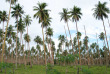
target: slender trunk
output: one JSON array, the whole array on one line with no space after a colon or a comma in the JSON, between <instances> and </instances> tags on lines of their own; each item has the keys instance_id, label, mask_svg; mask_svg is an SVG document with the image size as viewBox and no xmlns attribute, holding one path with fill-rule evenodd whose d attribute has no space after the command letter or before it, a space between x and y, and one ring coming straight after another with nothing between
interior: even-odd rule
<instances>
[{"instance_id":1,"label":"slender trunk","mask_svg":"<svg viewBox=\"0 0 110 74\"><path fill-rule=\"evenodd\" d=\"M106 41L108 49L108 50L107 54L108 52L110 57L109 49L109 46L107 38L106 29L105 30L104 20L102 20L105 33ZM108 53L107 56L106 62L107 60L106 65L108 65L108 59L107 61L108 57Z\"/></svg>"},{"instance_id":2,"label":"slender trunk","mask_svg":"<svg viewBox=\"0 0 110 74\"><path fill-rule=\"evenodd\" d=\"M50 52L49 45L48 37L47 33L46 33L47 40L48 46L49 54L49 58L51 54ZM46 28L46 32L47 32L47 26Z\"/></svg>"},{"instance_id":3,"label":"slender trunk","mask_svg":"<svg viewBox=\"0 0 110 74\"><path fill-rule=\"evenodd\" d=\"M44 50L45 62L46 67L47 65L46 54L45 48L44 37L43 27L43 23L41 26L42 26L42 30L43 40L43 46ZM41 21L42 23L42 19L41 17Z\"/></svg>"},{"instance_id":4,"label":"slender trunk","mask_svg":"<svg viewBox=\"0 0 110 74\"><path fill-rule=\"evenodd\" d=\"M86 42L86 47L87 53L88 65L88 67L90 63L89 62L89 55L88 46L88 42ZM86 34L86 30L84 25L85 35L86 37L87 35Z\"/></svg>"},{"instance_id":5,"label":"slender trunk","mask_svg":"<svg viewBox=\"0 0 110 74\"><path fill-rule=\"evenodd\" d=\"M3 23L3 30L2 41L4 40L4 20Z\"/></svg>"},{"instance_id":6,"label":"slender trunk","mask_svg":"<svg viewBox=\"0 0 110 74\"><path fill-rule=\"evenodd\" d=\"M4 38L4 41L2 47L2 52L1 63L3 62L3 57L5 45L6 36L7 34L7 30L9 22L11 9L11 4L10 2L10 6L9 13L7 23L6 30Z\"/></svg>"},{"instance_id":7,"label":"slender trunk","mask_svg":"<svg viewBox=\"0 0 110 74\"><path fill-rule=\"evenodd\" d=\"M54 58L53 51L51 43L51 36L50 39L50 47L52 55L52 65L54 65Z\"/></svg>"},{"instance_id":8,"label":"slender trunk","mask_svg":"<svg viewBox=\"0 0 110 74\"><path fill-rule=\"evenodd\" d=\"M11 43L12 52L11 59L11 63L13 63L13 48Z\"/></svg>"},{"instance_id":9,"label":"slender trunk","mask_svg":"<svg viewBox=\"0 0 110 74\"><path fill-rule=\"evenodd\" d=\"M18 48L17 45L18 33L18 16L17 18L17 31L16 42L16 70L17 68L17 53L18 55L17 48Z\"/></svg>"},{"instance_id":10,"label":"slender trunk","mask_svg":"<svg viewBox=\"0 0 110 74\"><path fill-rule=\"evenodd\" d=\"M67 25L70 37L72 46L73 53L74 55L73 44L70 31L69 28L68 23L67 21Z\"/></svg>"},{"instance_id":11,"label":"slender trunk","mask_svg":"<svg viewBox=\"0 0 110 74\"><path fill-rule=\"evenodd\" d=\"M110 28L109 18L108 21L108 22Z\"/></svg>"},{"instance_id":12,"label":"slender trunk","mask_svg":"<svg viewBox=\"0 0 110 74\"><path fill-rule=\"evenodd\" d=\"M68 44L68 40L66 30L64 25L65 35L66 33L67 42ZM68 45L68 49L69 51L69 47Z\"/></svg>"},{"instance_id":13,"label":"slender trunk","mask_svg":"<svg viewBox=\"0 0 110 74\"><path fill-rule=\"evenodd\" d=\"M26 63L25 56L25 52L24 53L23 51L24 57L24 62L26 68ZM25 42L25 49L26 51L26 40ZM24 51L24 49L22 50Z\"/></svg>"},{"instance_id":14,"label":"slender trunk","mask_svg":"<svg viewBox=\"0 0 110 74\"><path fill-rule=\"evenodd\" d=\"M81 66L81 62L80 51L80 46L79 41L78 30L77 22L76 20L76 24L77 36L78 43L79 55L79 62Z\"/></svg>"},{"instance_id":15,"label":"slender trunk","mask_svg":"<svg viewBox=\"0 0 110 74\"><path fill-rule=\"evenodd\" d=\"M98 54L97 63L98 65L98 59L100 58L99 49L98 47ZM96 34L97 44L98 44L97 32ZM100 61L100 66L101 64L101 59Z\"/></svg>"}]
</instances>

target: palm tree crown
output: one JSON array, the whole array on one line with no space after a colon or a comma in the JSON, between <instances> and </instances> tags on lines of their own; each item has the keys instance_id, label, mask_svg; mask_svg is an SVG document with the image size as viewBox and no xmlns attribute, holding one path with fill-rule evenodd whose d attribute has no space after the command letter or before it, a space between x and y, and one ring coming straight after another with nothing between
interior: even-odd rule
<instances>
[{"instance_id":1,"label":"palm tree crown","mask_svg":"<svg viewBox=\"0 0 110 74\"><path fill-rule=\"evenodd\" d=\"M30 23L31 25L31 21L32 21L30 16L28 15L26 15L24 19L25 25L28 26L29 26Z\"/></svg>"},{"instance_id":2,"label":"palm tree crown","mask_svg":"<svg viewBox=\"0 0 110 74\"><path fill-rule=\"evenodd\" d=\"M13 5L19 0L6 0L6 2L8 2L12 4Z\"/></svg>"},{"instance_id":3,"label":"palm tree crown","mask_svg":"<svg viewBox=\"0 0 110 74\"><path fill-rule=\"evenodd\" d=\"M74 6L73 9L71 9L70 13L72 14L70 15L72 18L73 23L74 21L76 21L74 22L79 21L79 19L81 19L82 12L81 14L81 8L79 8L76 6Z\"/></svg>"},{"instance_id":4,"label":"palm tree crown","mask_svg":"<svg viewBox=\"0 0 110 74\"><path fill-rule=\"evenodd\" d=\"M60 12L61 17L61 21L64 20L65 22L69 22L68 21L70 17L68 10L68 9L63 8L63 12Z\"/></svg>"},{"instance_id":5,"label":"palm tree crown","mask_svg":"<svg viewBox=\"0 0 110 74\"><path fill-rule=\"evenodd\" d=\"M103 20L103 18L108 18L108 15L106 15L110 12L109 8L106 7L107 2L106 4L106 2L102 3L99 1L97 5L96 4L94 10L93 8L94 12L93 14L95 18L99 20Z\"/></svg>"},{"instance_id":6,"label":"palm tree crown","mask_svg":"<svg viewBox=\"0 0 110 74\"><path fill-rule=\"evenodd\" d=\"M34 18L38 18L37 19L39 18L39 23L43 22L41 21L46 21L47 17L49 16L48 11L50 10L45 9L47 5L46 3L37 3L38 6L34 6L34 11L38 11L34 14Z\"/></svg>"},{"instance_id":7,"label":"palm tree crown","mask_svg":"<svg viewBox=\"0 0 110 74\"><path fill-rule=\"evenodd\" d=\"M15 17L17 20L18 17L22 17L20 16L25 12L21 9L23 8L19 5L21 4L19 4L15 5L13 8L12 6L13 11L10 13L12 13L12 17Z\"/></svg>"}]
</instances>

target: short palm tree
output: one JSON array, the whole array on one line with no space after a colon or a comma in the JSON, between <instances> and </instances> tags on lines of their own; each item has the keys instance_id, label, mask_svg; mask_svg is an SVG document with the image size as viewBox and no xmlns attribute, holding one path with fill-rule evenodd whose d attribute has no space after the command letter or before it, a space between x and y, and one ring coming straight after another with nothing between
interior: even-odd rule
<instances>
[{"instance_id":1,"label":"short palm tree","mask_svg":"<svg viewBox=\"0 0 110 74\"><path fill-rule=\"evenodd\" d=\"M19 4L15 5L14 7L11 8L14 10L10 13L12 13L12 17L15 17L16 18L17 26L17 30L16 43L16 69L17 67L17 43L18 31L18 18L21 17L24 12L21 6L19 5L21 4Z\"/></svg>"},{"instance_id":2,"label":"short palm tree","mask_svg":"<svg viewBox=\"0 0 110 74\"><path fill-rule=\"evenodd\" d=\"M76 7L78 6L74 6L72 10L71 8L70 14L72 14L70 16L72 17L72 21L75 22L76 22L76 26L77 34L78 45L79 53L79 62L81 66L81 62L80 51L80 46L79 42L78 29L77 23L79 20L80 18L81 20L81 14L82 16L81 9L81 8Z\"/></svg>"},{"instance_id":3,"label":"short palm tree","mask_svg":"<svg viewBox=\"0 0 110 74\"><path fill-rule=\"evenodd\" d=\"M49 16L48 11L50 10L44 9L48 6L47 5L46 3L38 3L36 7L35 5L33 10L37 12L34 14L34 18L35 18L39 19L39 23L42 23L41 27L42 25L42 29L43 41L44 52L45 58L45 65L47 65L46 58L45 46L44 39L44 34L43 30L44 26L43 28L43 22L46 21L46 20L48 17Z\"/></svg>"}]
</instances>

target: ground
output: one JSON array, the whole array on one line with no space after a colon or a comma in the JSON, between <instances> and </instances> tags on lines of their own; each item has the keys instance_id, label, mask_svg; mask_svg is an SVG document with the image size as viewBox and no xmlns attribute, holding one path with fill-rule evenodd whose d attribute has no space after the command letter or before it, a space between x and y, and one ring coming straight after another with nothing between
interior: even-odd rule
<instances>
[{"instance_id":1,"label":"ground","mask_svg":"<svg viewBox=\"0 0 110 74\"><path fill-rule=\"evenodd\" d=\"M46 70L45 66L41 65L43 66L39 65L33 65L31 69L30 66L26 66L26 68L25 70L23 65L22 65L20 66L16 69L14 74L46 74L46 71L48 73L47 74L77 74L78 68L80 66L55 66L51 69L53 70L49 70L47 71ZM82 71L80 68L79 71L80 73L78 74L106 74L106 66L91 66L88 70L88 66L82 66ZM13 74L13 68L7 68L7 70L6 74ZM107 70L107 74L110 74L110 67L108 67ZM5 70L4 69L2 73L0 71L0 74L4 74L5 74Z\"/></svg>"}]
</instances>

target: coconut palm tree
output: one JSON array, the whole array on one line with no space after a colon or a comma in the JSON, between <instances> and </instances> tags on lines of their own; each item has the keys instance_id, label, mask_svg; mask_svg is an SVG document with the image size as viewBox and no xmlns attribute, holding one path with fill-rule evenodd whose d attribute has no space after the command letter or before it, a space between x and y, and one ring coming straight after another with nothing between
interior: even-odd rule
<instances>
[{"instance_id":1,"label":"coconut palm tree","mask_svg":"<svg viewBox=\"0 0 110 74\"><path fill-rule=\"evenodd\" d=\"M110 56L109 47L109 46L107 38L106 29L104 23L104 18L108 18L108 15L110 12L109 8L106 6L108 4L106 2L102 3L99 1L97 5L96 3L94 10L93 8L94 12L93 14L95 18L102 21L103 23L104 30L105 34L106 42L107 42L108 52Z\"/></svg>"},{"instance_id":2,"label":"coconut palm tree","mask_svg":"<svg viewBox=\"0 0 110 74\"><path fill-rule=\"evenodd\" d=\"M28 33L28 27L31 23L31 21L32 21L30 16L28 15L26 15L24 19L25 24L27 27L27 35Z\"/></svg>"},{"instance_id":3,"label":"coconut palm tree","mask_svg":"<svg viewBox=\"0 0 110 74\"><path fill-rule=\"evenodd\" d=\"M39 19L39 23L42 23L41 27L42 25L42 29L43 41L44 52L45 58L45 66L47 64L46 61L46 56L45 49L44 36L43 27L44 29L43 25L43 21L47 21L45 20L47 19L49 15L48 12L50 10L44 9L48 6L47 5L46 3L37 3L37 5L36 7L35 5L33 10L37 12L34 14L34 18L35 18Z\"/></svg>"},{"instance_id":4,"label":"coconut palm tree","mask_svg":"<svg viewBox=\"0 0 110 74\"><path fill-rule=\"evenodd\" d=\"M68 10L68 9L63 8L63 12L60 12L61 18L61 22L63 19L66 24L67 22L67 26L70 37L72 46L73 53L74 55L73 44L70 31L68 24L69 18L70 20L70 16ZM65 29L65 31L66 31L66 30ZM68 39L67 38L67 40L68 40Z\"/></svg>"},{"instance_id":5,"label":"coconut palm tree","mask_svg":"<svg viewBox=\"0 0 110 74\"><path fill-rule=\"evenodd\" d=\"M61 45L63 45L65 41L66 39L64 35L60 35L58 38L58 40L60 40ZM64 50L64 46L63 46L63 50L61 47L61 51Z\"/></svg>"},{"instance_id":6,"label":"coconut palm tree","mask_svg":"<svg viewBox=\"0 0 110 74\"><path fill-rule=\"evenodd\" d=\"M18 31L18 18L21 17L24 12L21 6L19 5L21 4L19 4L15 5L14 7L11 8L14 10L10 13L12 13L12 17L15 17L16 18L17 26L17 30L16 43L16 69L17 67L17 43Z\"/></svg>"},{"instance_id":7,"label":"coconut palm tree","mask_svg":"<svg viewBox=\"0 0 110 74\"><path fill-rule=\"evenodd\" d=\"M43 21L43 27L45 27L46 31L47 32L47 28L51 25L50 23L52 18L48 16L49 17L45 20L47 21ZM48 45L48 48L50 54L49 45L49 41L48 36L46 32L46 41Z\"/></svg>"},{"instance_id":8,"label":"coconut palm tree","mask_svg":"<svg viewBox=\"0 0 110 74\"><path fill-rule=\"evenodd\" d=\"M7 16L8 16L6 12L7 11L3 11L1 14L1 20L3 23L3 33L4 31L4 22L8 21L7 20Z\"/></svg>"},{"instance_id":9,"label":"coconut palm tree","mask_svg":"<svg viewBox=\"0 0 110 74\"><path fill-rule=\"evenodd\" d=\"M47 32L46 33L50 38L50 48L52 56L52 63L54 66L54 60L53 55L54 57L53 52L51 41L51 36L53 36L53 29L49 27L48 29L47 27Z\"/></svg>"},{"instance_id":10,"label":"coconut palm tree","mask_svg":"<svg viewBox=\"0 0 110 74\"><path fill-rule=\"evenodd\" d=\"M24 34L25 45L27 41L28 44L30 41L31 40L29 35L28 34ZM30 56L30 52L28 52L28 58ZM30 45L29 47L28 45L29 49L27 48L28 51L30 51L29 48L30 50ZM31 62L30 61L30 63L31 63Z\"/></svg>"},{"instance_id":11,"label":"coconut palm tree","mask_svg":"<svg viewBox=\"0 0 110 74\"><path fill-rule=\"evenodd\" d=\"M11 10L11 5L15 4L17 1L18 0L7 0L5 1L10 3L9 13L7 21L6 30L4 38L4 41L2 47L2 55L1 62L3 62L3 57L5 45L6 36L7 34L7 30L9 22Z\"/></svg>"},{"instance_id":12,"label":"coconut palm tree","mask_svg":"<svg viewBox=\"0 0 110 74\"><path fill-rule=\"evenodd\" d=\"M42 43L42 40L40 36L36 36L34 39L34 40L37 44L38 45Z\"/></svg>"},{"instance_id":13,"label":"coconut palm tree","mask_svg":"<svg viewBox=\"0 0 110 74\"><path fill-rule=\"evenodd\" d=\"M77 23L81 18L82 13L81 12L81 8L79 8L76 6L74 6L72 10L71 8L70 14L72 14L70 16L72 17L72 21L75 22L76 22L76 26L77 36L78 43L79 55L79 62L81 66L81 62L80 51L80 46L79 42L78 29Z\"/></svg>"}]
</instances>

